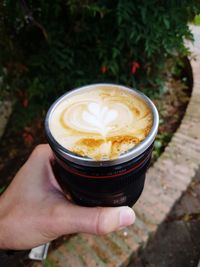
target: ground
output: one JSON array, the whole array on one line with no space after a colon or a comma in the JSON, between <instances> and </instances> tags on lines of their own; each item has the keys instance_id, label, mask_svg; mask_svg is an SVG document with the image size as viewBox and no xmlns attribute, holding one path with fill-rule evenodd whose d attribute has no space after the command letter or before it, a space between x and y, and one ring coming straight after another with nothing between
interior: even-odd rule
<instances>
[{"instance_id":1,"label":"ground","mask_svg":"<svg viewBox=\"0 0 200 267\"><path fill-rule=\"evenodd\" d=\"M155 235L149 241L145 249L140 252L139 256L135 257L132 262L128 267L197 267L200 255L200 237L199 239L200 231L200 169L187 191L175 205L173 209L168 216L165 222L161 224L158 230Z\"/></svg>"}]
</instances>

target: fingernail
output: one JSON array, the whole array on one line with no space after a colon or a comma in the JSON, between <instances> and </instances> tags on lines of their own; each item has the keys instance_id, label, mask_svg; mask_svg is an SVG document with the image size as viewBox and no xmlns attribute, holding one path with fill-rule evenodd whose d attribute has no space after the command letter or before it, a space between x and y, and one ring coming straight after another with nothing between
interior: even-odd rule
<instances>
[{"instance_id":1,"label":"fingernail","mask_svg":"<svg viewBox=\"0 0 200 267\"><path fill-rule=\"evenodd\" d=\"M130 208L129 207L126 207L122 208L120 212L119 223L120 225L119 226L120 228L128 226L134 223L135 219L135 215L134 211Z\"/></svg>"}]
</instances>

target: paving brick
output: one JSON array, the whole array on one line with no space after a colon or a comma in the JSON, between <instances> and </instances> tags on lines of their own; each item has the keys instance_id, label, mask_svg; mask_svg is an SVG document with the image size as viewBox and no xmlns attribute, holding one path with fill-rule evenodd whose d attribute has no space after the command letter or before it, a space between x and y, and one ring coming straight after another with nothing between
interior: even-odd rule
<instances>
[{"instance_id":1,"label":"paving brick","mask_svg":"<svg viewBox=\"0 0 200 267\"><path fill-rule=\"evenodd\" d=\"M173 175L168 174L162 175L163 174L158 174L152 182L152 186L153 185L158 188L162 188L164 193L170 197L174 199L178 195L187 188L186 185L181 184L176 177L177 174L173 173Z\"/></svg>"},{"instance_id":2,"label":"paving brick","mask_svg":"<svg viewBox=\"0 0 200 267\"><path fill-rule=\"evenodd\" d=\"M189 146L188 145L198 151L199 151L200 147L200 143L199 140L193 138L183 134L180 131L178 132L174 135L173 140L175 143L175 144L179 143L177 144L182 144L183 146L185 145Z\"/></svg>"},{"instance_id":3,"label":"paving brick","mask_svg":"<svg viewBox=\"0 0 200 267\"><path fill-rule=\"evenodd\" d=\"M66 242L63 247L64 247L66 255L65 258L69 259L68 260L69 263L70 261L71 266L81 267L85 267L86 266L84 261L83 261L82 257L78 256L74 246L70 244L67 243L69 242Z\"/></svg>"},{"instance_id":4,"label":"paving brick","mask_svg":"<svg viewBox=\"0 0 200 267\"><path fill-rule=\"evenodd\" d=\"M180 189L180 191L184 190L187 188L188 182L187 180L183 178L184 174L176 169L176 165L173 171L173 169L169 169L168 172L164 171L158 167L156 169L158 173L156 179L158 179L162 184L162 186L166 187L170 187L178 189L176 190Z\"/></svg>"},{"instance_id":5,"label":"paving brick","mask_svg":"<svg viewBox=\"0 0 200 267\"><path fill-rule=\"evenodd\" d=\"M191 137L191 136L185 134L180 131L175 135L174 134L173 141L174 145L180 144L183 146L179 149L181 149L181 153L183 148L187 149L188 148L192 148L196 151L199 152L200 146L200 144L199 139Z\"/></svg>"},{"instance_id":6,"label":"paving brick","mask_svg":"<svg viewBox=\"0 0 200 267\"><path fill-rule=\"evenodd\" d=\"M146 198L141 198L141 199L140 203L148 209L154 210L157 213L166 214L167 211L168 213L168 205L166 205L166 204L162 202L162 197L160 200L159 198L159 202L157 199L157 202L153 202L152 204L151 200L150 202L148 198L144 199ZM141 204L140 207L141 209Z\"/></svg>"},{"instance_id":7,"label":"paving brick","mask_svg":"<svg viewBox=\"0 0 200 267\"><path fill-rule=\"evenodd\" d=\"M49 258L52 259L52 256L59 260L59 264L62 264L59 266L57 262L58 267L63 266L64 262L66 262L67 263L69 267L74 266L79 267L83 267L90 266L89 263L92 266L98 266L95 261L95 265L91 264L94 264L95 259L92 254L90 248L88 248L86 243L82 241L81 236L82 235L78 235L70 239L70 243L69 241L60 246L60 247L51 253L50 254Z\"/></svg>"},{"instance_id":8,"label":"paving brick","mask_svg":"<svg viewBox=\"0 0 200 267\"><path fill-rule=\"evenodd\" d=\"M161 187L155 187L153 183L149 183L145 188L144 192L141 197L141 201L144 197L144 199L148 200L149 196L152 195L156 198L157 198L157 201L161 201L168 206L171 206L173 204L173 200L170 196L166 194L165 190ZM139 199L138 204L136 202L136 207L140 202L140 200ZM147 188L149 189L146 189Z\"/></svg>"},{"instance_id":9,"label":"paving brick","mask_svg":"<svg viewBox=\"0 0 200 267\"><path fill-rule=\"evenodd\" d=\"M32 267L43 267L42 263L36 262L35 261L32 265ZM48 259L46 261L50 260L49 259L49 256ZM54 266L53 265L53 267L54 267Z\"/></svg>"},{"instance_id":10,"label":"paving brick","mask_svg":"<svg viewBox=\"0 0 200 267\"><path fill-rule=\"evenodd\" d=\"M69 253L64 246L61 246L59 250L53 251L55 252L51 254L53 255L49 258L50 260L55 262L57 267L73 267L75 262L77 263L77 258L72 256L72 254L70 258ZM78 265L77 267L81 266L82 265Z\"/></svg>"},{"instance_id":11,"label":"paving brick","mask_svg":"<svg viewBox=\"0 0 200 267\"><path fill-rule=\"evenodd\" d=\"M123 238L127 245L131 250L129 253L131 254L133 250L137 250L138 249L140 245L143 240L140 235L139 237L137 233L138 232L136 232L134 227L130 226L132 227L127 227L119 231L118 232L117 234L122 238Z\"/></svg>"},{"instance_id":12,"label":"paving brick","mask_svg":"<svg viewBox=\"0 0 200 267\"><path fill-rule=\"evenodd\" d=\"M181 154L180 152L180 148L178 148L174 146L170 145L170 146L166 148L165 153L166 151L166 155L165 157L170 159L170 160L174 161L174 164L179 164L186 165L190 164L190 169L192 174L190 175L194 175L196 169L197 170L198 168L199 160L195 155L194 157L190 154L185 151L185 153Z\"/></svg>"},{"instance_id":13,"label":"paving brick","mask_svg":"<svg viewBox=\"0 0 200 267\"><path fill-rule=\"evenodd\" d=\"M170 160L164 160L159 164L155 165L154 170L160 174L160 175L163 174L163 176L166 175L169 177L173 176L171 177L177 176L180 181L187 184L190 180L189 175L191 173L190 169L191 167L187 165L183 164L174 164L174 162Z\"/></svg>"},{"instance_id":14,"label":"paving brick","mask_svg":"<svg viewBox=\"0 0 200 267\"><path fill-rule=\"evenodd\" d=\"M184 167L185 160L188 160L188 164L190 162L192 163L194 168L195 168L195 165L194 165L196 162L196 169L198 168L199 160L199 153L195 151L188 146L189 147L184 147L178 144L175 145L177 146L173 146L171 145L167 151L169 153L170 157L170 159L174 160L175 165L176 164L181 162ZM180 154L180 149L181 151L182 154ZM191 172L193 170L190 168ZM189 166L191 167L193 166Z\"/></svg>"},{"instance_id":15,"label":"paving brick","mask_svg":"<svg viewBox=\"0 0 200 267\"><path fill-rule=\"evenodd\" d=\"M191 122L191 121L186 124L188 125L182 125L180 129L180 130L182 133L187 135L195 139L198 139L198 141L200 137L200 133L199 129L198 129L196 124L198 123L194 122Z\"/></svg>"},{"instance_id":16,"label":"paving brick","mask_svg":"<svg viewBox=\"0 0 200 267\"><path fill-rule=\"evenodd\" d=\"M151 231L152 233L152 229L149 229L148 225L143 222L143 221L138 218L140 217L137 217L135 222L133 226L129 227L130 231L131 231L142 237L142 243L146 242L150 233Z\"/></svg>"},{"instance_id":17,"label":"paving brick","mask_svg":"<svg viewBox=\"0 0 200 267\"><path fill-rule=\"evenodd\" d=\"M80 244L82 247L83 245L85 249L86 247L86 253L90 255L91 259L92 258L90 262L91 266L105 266L105 261L100 257L99 256L97 253L96 249L94 249L91 245L90 247L90 242L89 244L87 237L90 235L82 234L81 235L81 240L80 238L81 242ZM75 264L74 266L76 266Z\"/></svg>"},{"instance_id":18,"label":"paving brick","mask_svg":"<svg viewBox=\"0 0 200 267\"><path fill-rule=\"evenodd\" d=\"M145 203L140 202L140 204L136 206L134 210L135 210L137 216L138 213L141 219L142 217L145 222L150 222L152 224L159 225L165 217L166 215L163 213L157 210L152 207L150 208L145 205L143 204Z\"/></svg>"},{"instance_id":19,"label":"paving brick","mask_svg":"<svg viewBox=\"0 0 200 267\"><path fill-rule=\"evenodd\" d=\"M182 152L186 155L188 156L185 156L185 160L186 158L190 164L191 161L193 164L196 163L196 166L192 165L194 166L194 171L196 171L198 167L199 159L200 150L199 152L189 147L187 148L182 148ZM178 148L182 146L178 144L177 145L176 143L176 148ZM188 166L188 168L189 166L191 171L191 167L189 163ZM183 164L184 162L184 155L183 157ZM183 165L184 167L184 164Z\"/></svg>"},{"instance_id":20,"label":"paving brick","mask_svg":"<svg viewBox=\"0 0 200 267\"><path fill-rule=\"evenodd\" d=\"M99 258L103 261L106 266L107 267L112 267L119 266L120 262L119 258L110 250L110 248L106 242L100 237L95 237L95 239L92 235L84 234L84 240L86 240L87 241L89 246L91 246L94 251L95 249L95 251Z\"/></svg>"},{"instance_id":21,"label":"paving brick","mask_svg":"<svg viewBox=\"0 0 200 267\"><path fill-rule=\"evenodd\" d=\"M109 235L109 238L121 251L122 252L120 257L121 263L122 265L125 261L126 263L127 258L129 258L129 256L130 256L132 252L132 248L129 247L125 241L124 236L123 236L118 233L113 233Z\"/></svg>"},{"instance_id":22,"label":"paving brick","mask_svg":"<svg viewBox=\"0 0 200 267\"><path fill-rule=\"evenodd\" d=\"M52 255L51 253L48 259L48 262L50 266L53 265L55 265L57 267L61 267L59 266L60 264L60 259L56 253L57 252L53 252Z\"/></svg>"},{"instance_id":23,"label":"paving brick","mask_svg":"<svg viewBox=\"0 0 200 267\"><path fill-rule=\"evenodd\" d=\"M199 123L199 114L192 115L192 114L188 112L185 117L184 119L184 123L187 123L187 121L192 121L194 123ZM180 125L180 131L178 131L178 133L181 132L181 128L182 128Z\"/></svg>"},{"instance_id":24,"label":"paving brick","mask_svg":"<svg viewBox=\"0 0 200 267\"><path fill-rule=\"evenodd\" d=\"M105 266L105 265L102 260L101 260L93 249L89 246L88 245L82 237L82 235L77 235L75 239L74 240L74 245L73 243L74 250L79 258L85 265L86 266L92 266L90 267L97 266Z\"/></svg>"},{"instance_id":25,"label":"paving brick","mask_svg":"<svg viewBox=\"0 0 200 267\"><path fill-rule=\"evenodd\" d=\"M130 253L130 248L126 242L126 237L125 239L124 231L118 231L119 232L111 233L109 236L113 241L114 242L123 250L128 254ZM127 234L129 231L128 226L126 229ZM139 235L140 237L142 236L140 235ZM123 232L123 234L121 233Z\"/></svg>"},{"instance_id":26,"label":"paving brick","mask_svg":"<svg viewBox=\"0 0 200 267\"><path fill-rule=\"evenodd\" d=\"M162 212L166 213L168 209L169 204L168 199L162 197L159 197L151 192L152 193L144 193L141 198L140 201L140 202L147 203L150 207L154 207L154 209L156 209ZM161 196L161 194L159 195ZM159 202L158 200L159 198Z\"/></svg>"},{"instance_id":27,"label":"paving brick","mask_svg":"<svg viewBox=\"0 0 200 267\"><path fill-rule=\"evenodd\" d=\"M108 260L111 262L115 263L114 267L115 266L119 266L123 263L122 262L124 259L123 251L120 248L114 241L113 243L113 240L109 238L109 235L107 235L102 237L102 241L107 245L108 249L112 252L112 257Z\"/></svg>"}]
</instances>

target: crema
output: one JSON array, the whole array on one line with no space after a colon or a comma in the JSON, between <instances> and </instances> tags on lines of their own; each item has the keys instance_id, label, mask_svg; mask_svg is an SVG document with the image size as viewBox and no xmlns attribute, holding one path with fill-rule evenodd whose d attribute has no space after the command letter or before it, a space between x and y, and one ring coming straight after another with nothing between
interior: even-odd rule
<instances>
[{"instance_id":1,"label":"crema","mask_svg":"<svg viewBox=\"0 0 200 267\"><path fill-rule=\"evenodd\" d=\"M96 86L74 91L64 96L54 108L51 113L49 120L49 127L52 135L59 144L70 151L81 156L91 158L95 160L112 159L116 159L122 154L134 148L134 147L145 139L152 127L152 114L151 110L145 101L141 97L130 90L125 90L116 86L106 86L96 85Z\"/></svg>"}]
</instances>

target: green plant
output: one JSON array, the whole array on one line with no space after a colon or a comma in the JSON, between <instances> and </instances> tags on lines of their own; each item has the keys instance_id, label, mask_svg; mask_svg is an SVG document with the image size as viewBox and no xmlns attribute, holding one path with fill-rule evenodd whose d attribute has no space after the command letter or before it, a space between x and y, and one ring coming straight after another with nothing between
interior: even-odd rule
<instances>
[{"instance_id":1,"label":"green plant","mask_svg":"<svg viewBox=\"0 0 200 267\"><path fill-rule=\"evenodd\" d=\"M194 19L194 24L196 25L200 25L200 15L196 15Z\"/></svg>"},{"instance_id":2,"label":"green plant","mask_svg":"<svg viewBox=\"0 0 200 267\"><path fill-rule=\"evenodd\" d=\"M51 261L48 259L47 258L44 262L44 267L55 267L55 264Z\"/></svg>"},{"instance_id":3,"label":"green plant","mask_svg":"<svg viewBox=\"0 0 200 267\"><path fill-rule=\"evenodd\" d=\"M156 136L156 139L154 143L154 149L152 154L153 162L156 161L161 154L164 150L164 149L171 139L172 135L173 134L167 133L161 133Z\"/></svg>"},{"instance_id":4,"label":"green plant","mask_svg":"<svg viewBox=\"0 0 200 267\"><path fill-rule=\"evenodd\" d=\"M192 38L187 24L200 10L200 3L194 0L170 1L153 0L145 1L118 0L114 1L70 0L51 0L47 1L39 0L3 0L0 5L0 63L3 80L2 94L5 88L19 97L27 112L27 103L37 103L43 108L47 107L55 98L67 90L85 84L99 82L111 82L120 83L139 88L149 94L153 92L161 92L165 76L164 66L167 58L186 55L188 52L184 45L184 38Z\"/></svg>"}]
</instances>

